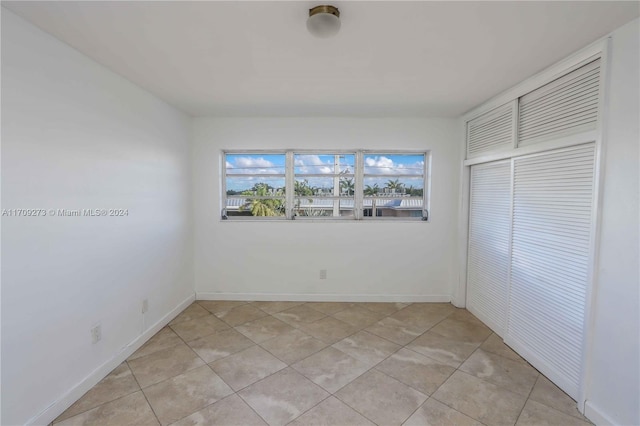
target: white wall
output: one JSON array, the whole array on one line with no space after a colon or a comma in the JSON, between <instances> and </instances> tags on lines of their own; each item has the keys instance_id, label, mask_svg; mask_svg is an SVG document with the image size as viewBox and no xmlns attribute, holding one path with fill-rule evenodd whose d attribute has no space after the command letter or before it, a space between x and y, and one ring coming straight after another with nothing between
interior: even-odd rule
<instances>
[{"instance_id":1,"label":"white wall","mask_svg":"<svg viewBox=\"0 0 640 426\"><path fill-rule=\"evenodd\" d=\"M189 154L190 119L181 113L2 8L2 209L67 209L126 208L128 217L2 217L2 424L23 424L29 421L47 421L64 407L59 403L42 416L37 417L52 404L78 389L77 385L99 379L93 371L112 362L144 330L159 321L193 293ZM102 341L92 346L89 329L95 322L102 322ZM143 320L141 300L148 297L150 306Z\"/></svg>"},{"instance_id":2,"label":"white wall","mask_svg":"<svg viewBox=\"0 0 640 426\"><path fill-rule=\"evenodd\" d=\"M639 205L640 187L639 183L640 145L639 117L640 71L639 61L640 41L639 29L640 21L636 20L613 32L610 51L609 104L604 139L604 173L603 202L601 213L601 234L593 326L594 330L592 349L589 355L586 415L597 423L609 422L624 425L640 425L640 272Z\"/></svg>"},{"instance_id":3,"label":"white wall","mask_svg":"<svg viewBox=\"0 0 640 426\"><path fill-rule=\"evenodd\" d=\"M455 242L457 213L459 146L455 137L455 121L450 119L308 118L195 118L193 156L193 182L195 214L195 275L197 296L203 298L221 298L327 300L450 300L452 278L456 252ZM284 221L273 223L220 221L220 157L222 149L385 149L432 150L432 179L431 222L409 222L393 223L344 221L327 223L323 222ZM327 269L327 280L319 280L319 269Z\"/></svg>"}]
</instances>

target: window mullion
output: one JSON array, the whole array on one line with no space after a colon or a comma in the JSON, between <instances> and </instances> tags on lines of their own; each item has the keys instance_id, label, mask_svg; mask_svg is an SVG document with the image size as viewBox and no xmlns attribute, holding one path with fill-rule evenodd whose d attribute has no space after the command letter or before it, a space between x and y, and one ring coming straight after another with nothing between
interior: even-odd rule
<instances>
[{"instance_id":1,"label":"window mullion","mask_svg":"<svg viewBox=\"0 0 640 426\"><path fill-rule=\"evenodd\" d=\"M431 152L425 153L424 166L424 173L423 206L423 218L426 210L426 220L430 221L431 219L430 203L431 195Z\"/></svg>"},{"instance_id":2,"label":"window mullion","mask_svg":"<svg viewBox=\"0 0 640 426\"><path fill-rule=\"evenodd\" d=\"M226 152L222 152L222 160L220 166L221 196L222 194L221 201L222 199L220 213L222 219L227 219L227 199L226 176Z\"/></svg>"},{"instance_id":3,"label":"window mullion","mask_svg":"<svg viewBox=\"0 0 640 426\"><path fill-rule=\"evenodd\" d=\"M356 220L361 220L363 216L363 190L364 186L363 167L363 152L359 150L355 154L355 178L354 211L354 215Z\"/></svg>"},{"instance_id":4,"label":"window mullion","mask_svg":"<svg viewBox=\"0 0 640 426\"><path fill-rule=\"evenodd\" d=\"M285 215L287 219L294 219L295 214L294 211L295 196L294 192L295 188L294 180L295 182L294 171L294 155L293 151L287 151L285 159L285 189L286 195L285 203L286 205L285 210Z\"/></svg>"}]
</instances>

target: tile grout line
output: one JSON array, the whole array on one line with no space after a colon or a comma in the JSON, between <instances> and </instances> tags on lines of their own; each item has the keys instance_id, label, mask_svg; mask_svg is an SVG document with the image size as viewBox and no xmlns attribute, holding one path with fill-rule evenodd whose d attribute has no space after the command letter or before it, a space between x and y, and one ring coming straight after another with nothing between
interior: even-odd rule
<instances>
[{"instance_id":1,"label":"tile grout line","mask_svg":"<svg viewBox=\"0 0 640 426\"><path fill-rule=\"evenodd\" d=\"M524 394L514 392L501 386L478 377L472 374L460 369L456 369L456 371L474 378L486 383L497 387L503 390L519 396L524 396ZM481 423L483 423L480 420L475 418L470 415L461 412L446 402L439 399L435 397L432 397L437 401L458 412ZM533 386L525 400L525 404L524 403L522 410L521 408L520 414L526 404L531 393L533 389ZM433 393L435 394L439 388L445 384L445 382ZM536 379L536 383L539 377L539 375ZM513 423L515 424L517 421ZM534 384L535 387L535 381Z\"/></svg>"},{"instance_id":2,"label":"tile grout line","mask_svg":"<svg viewBox=\"0 0 640 426\"><path fill-rule=\"evenodd\" d=\"M407 346L409 345L419 338L446 319L451 315L454 313L452 312L443 317L443 318L432 325L423 332L408 342L404 345L392 341L382 336L377 335L374 331L369 331L370 333L375 335L388 341L396 344L402 346ZM408 306L398 311L393 314L389 315L384 318L387 318L407 308L408 308ZM441 337L445 337L447 336L443 336ZM383 320L378 321L379 322Z\"/></svg>"},{"instance_id":3,"label":"tile grout line","mask_svg":"<svg viewBox=\"0 0 640 426\"><path fill-rule=\"evenodd\" d=\"M325 401L334 396L333 395L333 394L320 386L312 382L310 383L312 383L328 393L328 395L320 401L308 409L298 415L294 418L285 424L288 425L292 423L301 417L308 412L312 410L320 405ZM298 373L306 379L310 381L308 378L300 373Z\"/></svg>"},{"instance_id":4,"label":"tile grout line","mask_svg":"<svg viewBox=\"0 0 640 426\"><path fill-rule=\"evenodd\" d=\"M158 421L159 424L162 425L162 422L161 422L152 405L148 399L146 394L144 390L138 381L137 377L133 374L133 370L131 370L133 375L141 389L141 390L147 401L147 402L155 416ZM173 333L177 334L176 335L182 342L185 345L201 360L208 366L208 364L200 357L176 331L168 324L167 323L167 327L169 327ZM196 369L202 367L202 366L198 367L195 367L191 369L185 371L173 376L167 378L159 382L147 386L147 388L154 385L165 382L174 378L180 375L184 374L188 372ZM170 347L178 346L178 344L174 345ZM191 413L184 417L186 417L194 413ZM159 352L160 351L156 351L152 353ZM175 421L178 421L182 419L179 419ZM128 362L127 360L127 364L128 366ZM207 336L202 336L205 337ZM198 339L193 339L196 340ZM174 423L176 422L171 422Z\"/></svg>"},{"instance_id":5,"label":"tile grout line","mask_svg":"<svg viewBox=\"0 0 640 426\"><path fill-rule=\"evenodd\" d=\"M442 383L433 393L434 396L440 388L444 385L455 372L459 371L464 373L469 374L459 369L484 343L491 337L491 333L487 338L485 338L471 354L463 360L449 377L449 378ZM482 424L484 424L479 420L460 411L446 403L440 400L435 397L432 398L436 401L439 402L455 411L460 413Z\"/></svg>"},{"instance_id":6,"label":"tile grout line","mask_svg":"<svg viewBox=\"0 0 640 426\"><path fill-rule=\"evenodd\" d=\"M478 350L481 346L485 342L490 338L491 334L486 338L475 348L473 352L462 361L460 363L448 377L430 394L425 402L419 407L414 411L414 413L424 405L429 399L433 399L438 402L459 413L481 424L485 424L479 420L460 411L446 403L438 399L434 396L441 387L458 371L468 374L459 368ZM438 324L448 318L452 313L446 317L442 320L435 324L428 330L424 334L430 330ZM421 353L414 351L410 348L406 348L419 354ZM428 355L420 354L427 357L432 360L433 358L426 356ZM407 345L411 344L413 341L407 344ZM446 337L447 336L441 336Z\"/></svg>"},{"instance_id":7,"label":"tile grout line","mask_svg":"<svg viewBox=\"0 0 640 426\"><path fill-rule=\"evenodd\" d=\"M538 375L536 378L536 380L530 390L518 415L514 424L514 425L517 424L527 404L535 386L535 385L539 379L540 375L540 373L538 373Z\"/></svg>"},{"instance_id":8,"label":"tile grout line","mask_svg":"<svg viewBox=\"0 0 640 426\"><path fill-rule=\"evenodd\" d=\"M559 409L551 406L544 402L536 400L531 399L531 396L535 387L540 379L540 377L544 377L546 379L550 381L544 374L540 372L536 369L539 373L535 383L531 390L526 402L531 401L542 405L549 409L556 411L559 413L566 415L578 420L592 424L592 422L579 412L580 417L566 412ZM571 398L574 402L576 401ZM560 389L560 391L565 392ZM532 366L532 368L536 368Z\"/></svg>"},{"instance_id":9,"label":"tile grout line","mask_svg":"<svg viewBox=\"0 0 640 426\"><path fill-rule=\"evenodd\" d=\"M269 424L266 419L255 410L239 393L240 392L236 392L235 394L242 402L244 404L260 418L265 424L265 425L269 426Z\"/></svg>"},{"instance_id":10,"label":"tile grout line","mask_svg":"<svg viewBox=\"0 0 640 426\"><path fill-rule=\"evenodd\" d=\"M137 392L141 392L145 398L146 401L146 396L143 391L139 389L126 395L123 395L110 401L104 403L82 412L58 422L54 420L49 424L54 426L63 422L65 422L78 416L81 415L110 403L117 401L130 396ZM159 425L160 423L155 413L147 400L147 404L148 404L154 416L158 421Z\"/></svg>"},{"instance_id":11,"label":"tile grout line","mask_svg":"<svg viewBox=\"0 0 640 426\"><path fill-rule=\"evenodd\" d=\"M194 370L201 367L206 366L221 380L233 391L233 388L220 377L209 365L203 358L193 350L190 345L186 342L182 336L181 336L167 324L167 325L177 337L181 340L183 344L187 346L190 351L194 353L197 358L201 360L205 364L203 365L186 370L178 374L169 377L156 383L151 384L145 387L147 388L165 382L186 373ZM150 407L160 425L162 425L152 405L148 399L144 390L133 373L133 370L131 370L133 375ZM212 405L226 397L224 397L193 412L188 414L185 416L171 423L172 424L183 419L184 418L189 416L211 405ZM203 336L196 338L191 341L199 340L198 339L212 335L220 331L225 331L223 330L219 330L213 333ZM160 350L153 352L151 354L145 355L147 356L160 351ZM171 348L179 345L179 343L170 347ZM210 311L208 315L213 315ZM126 362L128 366L128 361L126 361ZM185 320L181 322L186 322ZM161 349L162 351L166 349ZM231 396L232 394L226 396ZM205 316L201 317L204 318Z\"/></svg>"},{"instance_id":12,"label":"tile grout line","mask_svg":"<svg viewBox=\"0 0 640 426\"><path fill-rule=\"evenodd\" d=\"M133 376L140 389L140 391L144 397L148 405L157 421L159 425L163 425L159 418L153 407L148 399L148 398L137 378L133 372L133 370L131 370ZM129 365L128 366L128 361L124 361L127 362L127 366L131 369Z\"/></svg>"},{"instance_id":13,"label":"tile grout line","mask_svg":"<svg viewBox=\"0 0 640 426\"><path fill-rule=\"evenodd\" d=\"M124 397L132 395L132 394L142 390L126 360L120 364L99 382L86 392L68 408L55 419L54 419L47 425L53 426L67 420L77 416L85 413L101 406L117 400ZM105 379L116 369L122 364L126 364L127 368L138 386L138 389L113 399L108 400L100 404L81 411L73 415L56 422L56 420L76 403L82 399L89 391L93 389L98 385Z\"/></svg>"}]
</instances>

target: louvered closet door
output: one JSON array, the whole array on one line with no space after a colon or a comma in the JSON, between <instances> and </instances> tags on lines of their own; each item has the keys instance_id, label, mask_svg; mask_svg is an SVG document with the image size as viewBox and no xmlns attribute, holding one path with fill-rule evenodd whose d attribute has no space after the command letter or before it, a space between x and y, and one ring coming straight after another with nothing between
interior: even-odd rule
<instances>
[{"instance_id":1,"label":"louvered closet door","mask_svg":"<svg viewBox=\"0 0 640 426\"><path fill-rule=\"evenodd\" d=\"M516 159L514 163L514 182L512 252L510 279L510 300L506 342L544 374L575 399L580 386L584 337L583 333L590 253L595 151L594 143Z\"/></svg>"},{"instance_id":2,"label":"louvered closet door","mask_svg":"<svg viewBox=\"0 0 640 426\"><path fill-rule=\"evenodd\" d=\"M467 309L501 336L504 336L506 323L508 291L509 245L511 194L511 160L471 166L470 214L469 227Z\"/></svg>"}]
</instances>

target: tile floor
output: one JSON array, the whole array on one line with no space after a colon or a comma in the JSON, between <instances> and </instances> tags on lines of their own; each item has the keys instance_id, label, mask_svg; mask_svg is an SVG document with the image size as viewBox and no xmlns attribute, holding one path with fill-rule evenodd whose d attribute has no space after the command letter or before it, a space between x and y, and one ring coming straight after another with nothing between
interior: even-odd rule
<instances>
[{"instance_id":1,"label":"tile floor","mask_svg":"<svg viewBox=\"0 0 640 426\"><path fill-rule=\"evenodd\" d=\"M590 425L575 407L575 402L511 350L489 329L467 311L448 304L250 302L228 301L200 301L191 305L136 352L54 421L55 425L266 425L492 425Z\"/></svg>"}]
</instances>

